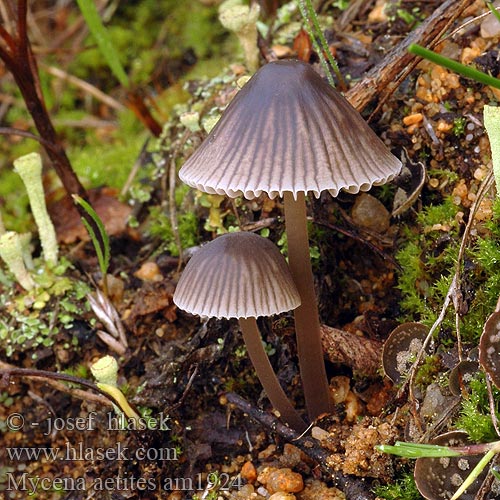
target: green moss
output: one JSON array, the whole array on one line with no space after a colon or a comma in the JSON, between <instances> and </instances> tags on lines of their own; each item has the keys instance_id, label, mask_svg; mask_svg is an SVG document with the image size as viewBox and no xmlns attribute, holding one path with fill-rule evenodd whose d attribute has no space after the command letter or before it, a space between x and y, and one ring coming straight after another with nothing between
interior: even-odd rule
<instances>
[{"instance_id":1,"label":"green moss","mask_svg":"<svg viewBox=\"0 0 500 500\"><path fill-rule=\"evenodd\" d=\"M427 207L417 215L417 224L412 230L407 229L403 235L406 242L396 254L396 258L402 270L398 278L398 286L402 295L400 304L403 314L402 320L417 320L429 325L433 323L447 293L455 268L455 263L459 246L458 225L455 219L458 207L452 203L451 199L446 199L442 204Z\"/></svg>"},{"instance_id":2,"label":"green moss","mask_svg":"<svg viewBox=\"0 0 500 500\"><path fill-rule=\"evenodd\" d=\"M422 498L416 486L412 473L407 472L402 475L402 477L391 484L382 486L376 486L373 490L378 497L388 500L419 500Z\"/></svg>"},{"instance_id":3,"label":"green moss","mask_svg":"<svg viewBox=\"0 0 500 500\"><path fill-rule=\"evenodd\" d=\"M469 387L470 391L469 396L462 399L462 405L460 417L455 424L456 428L465 430L469 434L470 438L473 442L481 443L493 441L498 439L491 418L488 397L488 393L483 372L479 372L476 376L470 383ZM493 386L493 395L497 409L500 402L500 390ZM500 415L497 410L496 415L498 420Z\"/></svg>"},{"instance_id":4,"label":"green moss","mask_svg":"<svg viewBox=\"0 0 500 500\"><path fill-rule=\"evenodd\" d=\"M161 248L178 257L179 253L168 215L159 207L152 207L150 211L148 232L150 236L160 239L162 242ZM195 246L199 243L199 222L197 217L194 213L189 212L185 213L179 213L177 216L179 238L183 249Z\"/></svg>"},{"instance_id":5,"label":"green moss","mask_svg":"<svg viewBox=\"0 0 500 500\"><path fill-rule=\"evenodd\" d=\"M423 361L419 367L415 377L415 383L420 387L424 388L435 381L440 372L441 368L440 360L440 356L436 354L425 357Z\"/></svg>"},{"instance_id":6,"label":"green moss","mask_svg":"<svg viewBox=\"0 0 500 500\"><path fill-rule=\"evenodd\" d=\"M6 287L9 291L0 296L0 302L5 305L5 313L0 319L0 350L9 358L19 352L31 351L36 357L36 350L41 347L52 347L59 333L64 329L71 329L75 319L88 312L89 306L84 296L90 291L89 286L82 282L70 280L66 275L68 269L72 265L63 257L57 266L51 269L41 267L39 260L35 260L37 271L34 277L38 287L28 295L16 295L14 285L11 281Z\"/></svg>"}]
</instances>

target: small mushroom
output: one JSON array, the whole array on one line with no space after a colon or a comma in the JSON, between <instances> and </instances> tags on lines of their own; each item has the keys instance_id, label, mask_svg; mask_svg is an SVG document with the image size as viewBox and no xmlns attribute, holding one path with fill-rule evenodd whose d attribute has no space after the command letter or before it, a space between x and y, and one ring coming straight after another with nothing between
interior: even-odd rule
<instances>
[{"instance_id":1,"label":"small mushroom","mask_svg":"<svg viewBox=\"0 0 500 500\"><path fill-rule=\"evenodd\" d=\"M241 195L251 200L266 192L270 198L283 195L290 269L301 298L301 306L294 311L300 369L308 413L311 419L332 409L322 351L319 316L310 259L305 200L306 194L312 192L317 198L322 191L328 191L335 197L342 189L352 193L369 190L372 186L386 183L398 173L402 163L392 155L355 109L334 89L330 86L306 63L288 60L269 63L260 69L235 97L202 144L180 169L179 176L185 183L202 191L235 197Z\"/></svg>"},{"instance_id":2,"label":"small mushroom","mask_svg":"<svg viewBox=\"0 0 500 500\"><path fill-rule=\"evenodd\" d=\"M490 377L495 386L500 388L500 312L495 312L490 315L484 326L479 345L479 361L484 370Z\"/></svg>"},{"instance_id":3,"label":"small mushroom","mask_svg":"<svg viewBox=\"0 0 500 500\"><path fill-rule=\"evenodd\" d=\"M439 458L420 458L416 460L414 472L414 476L417 487L422 496L428 500L439 500L451 498L481 459L482 455L476 455L472 456L443 457ZM468 440L468 434L462 431L453 431L441 435L431 440L431 444L454 447L461 446L465 446L471 444ZM487 467L478 478L466 491L460 498L462 500L473 500L481 485L488 471Z\"/></svg>"},{"instance_id":4,"label":"small mushroom","mask_svg":"<svg viewBox=\"0 0 500 500\"><path fill-rule=\"evenodd\" d=\"M385 341L382 356L382 361L385 374L396 384L400 383L402 379L408 372L420 351L429 332L429 328L421 323L415 322L407 322L396 327Z\"/></svg>"},{"instance_id":5,"label":"small mushroom","mask_svg":"<svg viewBox=\"0 0 500 500\"><path fill-rule=\"evenodd\" d=\"M271 403L279 412L282 419L301 433L305 428L305 423L289 401L278 380L263 347L256 320L259 316L268 316L295 309L301 302L284 258L276 247L268 240L252 233L238 232L223 235L200 248L189 261L177 285L173 298L174 303L182 310L204 317L229 318L238 318L248 353L258 376Z\"/></svg>"},{"instance_id":6,"label":"small mushroom","mask_svg":"<svg viewBox=\"0 0 500 500\"><path fill-rule=\"evenodd\" d=\"M478 373L479 367L477 361L466 360L462 360L450 371L449 384L450 392L455 396L460 396L466 394L468 390L469 383L474 376Z\"/></svg>"}]
</instances>

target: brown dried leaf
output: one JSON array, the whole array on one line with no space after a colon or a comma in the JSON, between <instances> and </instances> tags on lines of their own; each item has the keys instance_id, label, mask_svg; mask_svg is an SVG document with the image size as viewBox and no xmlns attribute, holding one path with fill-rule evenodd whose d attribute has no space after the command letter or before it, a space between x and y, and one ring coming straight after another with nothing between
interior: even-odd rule
<instances>
[{"instance_id":1,"label":"brown dried leaf","mask_svg":"<svg viewBox=\"0 0 500 500\"><path fill-rule=\"evenodd\" d=\"M172 297L174 289L173 285L169 282L165 280L161 282L145 283L143 287L137 292L134 298L132 309L126 320L127 325L135 334L139 333L138 326L138 319L157 313L161 313L166 320L172 323L176 318L176 308L173 302Z\"/></svg>"},{"instance_id":2,"label":"brown dried leaf","mask_svg":"<svg viewBox=\"0 0 500 500\"><path fill-rule=\"evenodd\" d=\"M118 191L111 188L104 187L88 191L90 203L103 222L108 235L117 235L125 232L128 218L131 212L131 207L117 200ZM73 201L70 196L66 196L50 204L48 208L50 216L54 224L59 243L70 244L78 240L85 241L89 241L89 236L81 221L80 215L74 205Z\"/></svg>"},{"instance_id":3,"label":"brown dried leaf","mask_svg":"<svg viewBox=\"0 0 500 500\"><path fill-rule=\"evenodd\" d=\"M298 59L305 62L309 62L312 52L312 43L310 38L307 32L302 28L295 38L293 44L293 48L297 55Z\"/></svg>"}]
</instances>

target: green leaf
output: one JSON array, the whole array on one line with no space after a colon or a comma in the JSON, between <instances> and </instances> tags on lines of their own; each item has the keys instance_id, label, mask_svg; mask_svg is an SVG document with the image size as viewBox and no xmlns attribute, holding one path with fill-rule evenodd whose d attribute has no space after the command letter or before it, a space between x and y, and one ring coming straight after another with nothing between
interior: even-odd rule
<instances>
[{"instance_id":1,"label":"green leaf","mask_svg":"<svg viewBox=\"0 0 500 500\"><path fill-rule=\"evenodd\" d=\"M438 54L417 44L411 44L408 48L409 52L431 61L436 64L451 70L463 76L492 87L500 89L500 79L491 76L485 73Z\"/></svg>"},{"instance_id":2,"label":"green leaf","mask_svg":"<svg viewBox=\"0 0 500 500\"><path fill-rule=\"evenodd\" d=\"M88 221L83 218L81 219L91 239L95 249L103 278L107 275L110 259L110 250L109 237L105 229L103 222L90 204L78 195L72 195L75 202L81 206L89 215L95 223L99 231L101 239L98 238L94 230L88 222ZM101 240L102 242L102 248L101 245Z\"/></svg>"},{"instance_id":3,"label":"green leaf","mask_svg":"<svg viewBox=\"0 0 500 500\"><path fill-rule=\"evenodd\" d=\"M93 0L76 0L84 18L101 52L115 77L119 80L120 84L125 88L129 88L129 79L119 59L118 55L107 30L103 24L95 4Z\"/></svg>"},{"instance_id":4,"label":"green leaf","mask_svg":"<svg viewBox=\"0 0 500 500\"><path fill-rule=\"evenodd\" d=\"M445 446L427 444L409 443L397 441L394 446L388 445L379 445L375 447L382 452L407 458L438 457L449 457L460 456L461 454L457 451Z\"/></svg>"}]
</instances>

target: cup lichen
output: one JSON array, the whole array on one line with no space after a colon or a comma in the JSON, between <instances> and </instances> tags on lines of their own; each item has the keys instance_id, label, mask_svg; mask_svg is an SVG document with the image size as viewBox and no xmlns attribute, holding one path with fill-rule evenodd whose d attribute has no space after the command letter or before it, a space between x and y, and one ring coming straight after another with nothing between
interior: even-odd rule
<instances>
[{"instance_id":1,"label":"cup lichen","mask_svg":"<svg viewBox=\"0 0 500 500\"><path fill-rule=\"evenodd\" d=\"M31 291L35 286L33 279L26 268L23 256L23 249L20 235L13 231L8 231L0 236L0 256L21 286L28 291Z\"/></svg>"},{"instance_id":2,"label":"cup lichen","mask_svg":"<svg viewBox=\"0 0 500 500\"><path fill-rule=\"evenodd\" d=\"M260 12L260 8L258 4L254 3L250 6L241 4L240 2L232 0L226 0L219 8L219 19L222 25L227 29L235 33L243 49L247 66L250 71L257 71L259 64L259 51L257 43L257 22Z\"/></svg>"},{"instance_id":3,"label":"cup lichen","mask_svg":"<svg viewBox=\"0 0 500 500\"><path fill-rule=\"evenodd\" d=\"M49 265L53 265L57 264L58 254L58 246L54 227L47 210L42 181L42 161L39 153L30 153L19 158L14 161L14 169L20 176L25 186L28 195L31 208L38 229L43 252L44 259Z\"/></svg>"}]
</instances>

